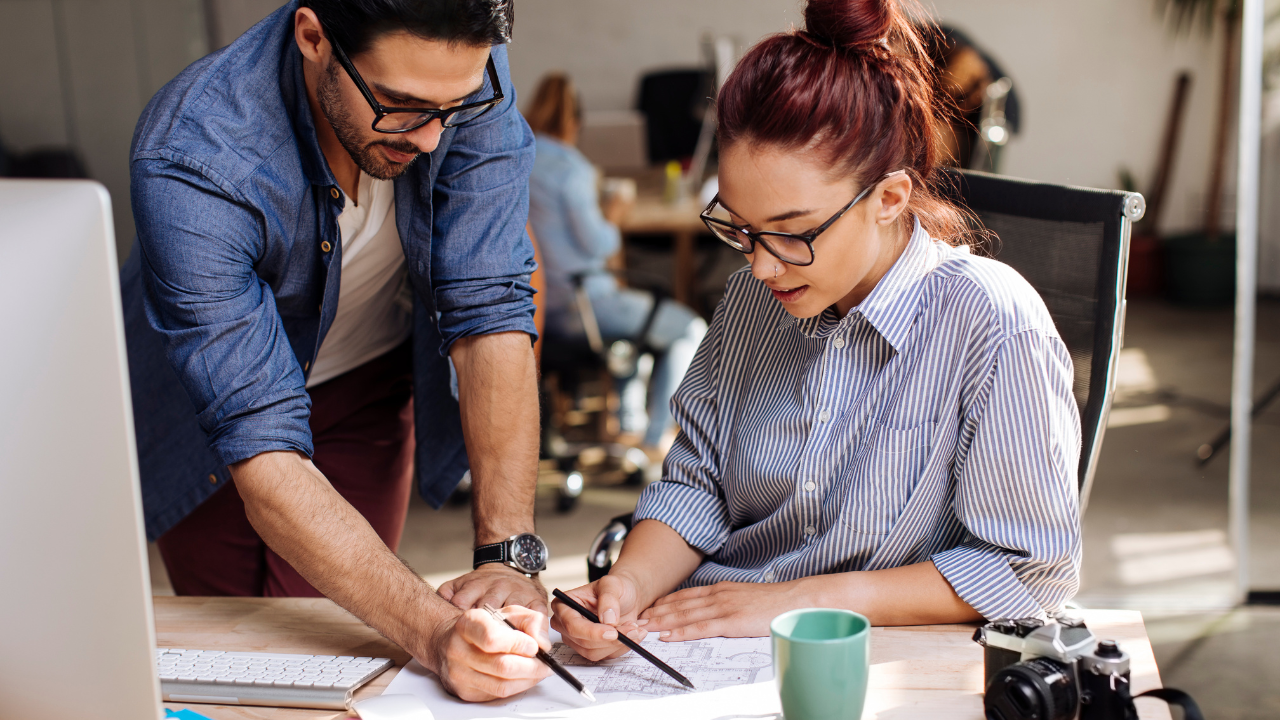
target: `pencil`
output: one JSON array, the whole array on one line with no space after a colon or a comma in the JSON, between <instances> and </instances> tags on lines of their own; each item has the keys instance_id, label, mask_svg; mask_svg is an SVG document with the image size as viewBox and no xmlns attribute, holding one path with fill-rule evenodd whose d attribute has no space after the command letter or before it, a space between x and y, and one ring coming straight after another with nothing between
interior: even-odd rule
<instances>
[{"instance_id":1,"label":"pencil","mask_svg":"<svg viewBox=\"0 0 1280 720\"><path fill-rule=\"evenodd\" d=\"M689 689L696 689L694 685L685 677L621 632L618 632L618 640L677 681ZM567 606L593 623L600 624L600 620L594 613L580 605L560 590L555 588L553 595Z\"/></svg>"},{"instance_id":2,"label":"pencil","mask_svg":"<svg viewBox=\"0 0 1280 720\"><path fill-rule=\"evenodd\" d=\"M594 695L573 675L550 655L539 647L536 655L537 659L543 662L556 674L572 686L584 697L592 702L596 702ZM483 608L487 611L496 619L500 620L517 632L521 632L497 610L486 603Z\"/></svg>"}]
</instances>

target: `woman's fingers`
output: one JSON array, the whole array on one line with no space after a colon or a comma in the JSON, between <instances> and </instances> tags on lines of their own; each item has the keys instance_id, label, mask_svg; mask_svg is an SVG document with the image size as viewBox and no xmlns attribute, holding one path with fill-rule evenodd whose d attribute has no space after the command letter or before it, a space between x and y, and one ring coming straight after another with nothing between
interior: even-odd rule
<instances>
[{"instance_id":1,"label":"woman's fingers","mask_svg":"<svg viewBox=\"0 0 1280 720\"><path fill-rule=\"evenodd\" d=\"M699 587L688 588L671 593L661 598L654 603L654 607L677 602L694 598L704 597L712 593L715 586L697 586Z\"/></svg>"},{"instance_id":2,"label":"woman's fingers","mask_svg":"<svg viewBox=\"0 0 1280 720\"><path fill-rule=\"evenodd\" d=\"M648 622L643 626L643 630L650 631L663 632L720 616L724 613L724 609L716 604L705 599L699 598L693 600L666 605L661 608L652 608L646 613Z\"/></svg>"}]
</instances>

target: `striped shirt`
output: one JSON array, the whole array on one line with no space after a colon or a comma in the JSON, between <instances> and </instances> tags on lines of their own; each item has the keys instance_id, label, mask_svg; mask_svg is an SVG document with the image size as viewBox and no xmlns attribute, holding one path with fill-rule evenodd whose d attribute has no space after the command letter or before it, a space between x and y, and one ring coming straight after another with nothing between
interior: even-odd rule
<instances>
[{"instance_id":1,"label":"striped shirt","mask_svg":"<svg viewBox=\"0 0 1280 720\"><path fill-rule=\"evenodd\" d=\"M706 585L721 581L780 582L820 574L892 568L932 560L960 597L987 619L1041 617L1062 607L1078 588L1081 548L1076 469L1081 447L1071 359L1040 296L1009 266L933 240L918 224L901 256L864 301L841 319L833 308L808 320L792 317L747 268L731 276L708 333L671 405L682 432L665 462L663 480L644 489L634 518L663 521L707 557L684 585Z\"/></svg>"}]
</instances>

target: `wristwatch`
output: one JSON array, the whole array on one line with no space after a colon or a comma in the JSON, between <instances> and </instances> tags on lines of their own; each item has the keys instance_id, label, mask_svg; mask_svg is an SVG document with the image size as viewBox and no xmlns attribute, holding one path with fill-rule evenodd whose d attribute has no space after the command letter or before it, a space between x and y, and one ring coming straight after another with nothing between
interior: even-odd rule
<instances>
[{"instance_id":1,"label":"wristwatch","mask_svg":"<svg viewBox=\"0 0 1280 720\"><path fill-rule=\"evenodd\" d=\"M489 563L501 563L529 576L534 575L546 569L549 552L546 544L538 535L531 533L524 533L513 536L502 542L481 546L474 550L473 559L473 569Z\"/></svg>"}]
</instances>

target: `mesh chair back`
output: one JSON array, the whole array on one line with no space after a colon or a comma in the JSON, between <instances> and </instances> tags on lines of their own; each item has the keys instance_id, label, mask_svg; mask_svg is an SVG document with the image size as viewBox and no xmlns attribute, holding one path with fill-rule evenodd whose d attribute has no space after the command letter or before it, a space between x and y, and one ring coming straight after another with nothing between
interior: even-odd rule
<instances>
[{"instance_id":1,"label":"mesh chair back","mask_svg":"<svg viewBox=\"0 0 1280 720\"><path fill-rule=\"evenodd\" d=\"M984 226L995 234L987 252L1019 271L1042 296L1074 363L1074 394L1081 415L1082 445L1078 476L1082 507L1086 505L1109 412L1123 330L1125 282L1131 224L1142 217L1146 204L1140 194L1037 183L984 173L948 171L949 179L944 188L957 201L972 210Z\"/></svg>"}]
</instances>

